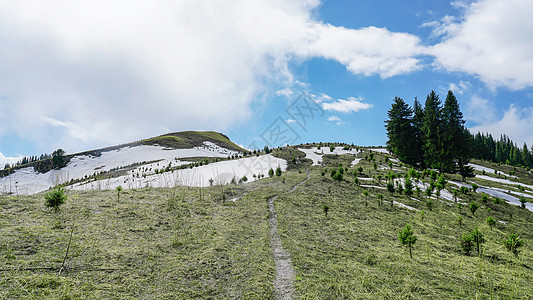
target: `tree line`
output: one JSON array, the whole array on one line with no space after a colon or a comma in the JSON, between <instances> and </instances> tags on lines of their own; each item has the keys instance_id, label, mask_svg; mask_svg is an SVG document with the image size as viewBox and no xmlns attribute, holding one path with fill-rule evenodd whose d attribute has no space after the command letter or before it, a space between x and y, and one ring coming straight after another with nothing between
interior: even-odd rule
<instances>
[{"instance_id":1,"label":"tree line","mask_svg":"<svg viewBox=\"0 0 533 300\"><path fill-rule=\"evenodd\" d=\"M509 165L525 167L529 169L533 168L533 145L530 150L525 142L521 148L507 136L503 134L498 141L494 139L491 134L484 134L479 132L471 136L473 143L473 147L472 158L481 159L498 163L504 163Z\"/></svg>"},{"instance_id":2,"label":"tree line","mask_svg":"<svg viewBox=\"0 0 533 300\"><path fill-rule=\"evenodd\" d=\"M463 115L458 102L452 91L449 91L443 104L436 92L432 90L427 96L423 107L416 97L412 108L400 97L395 97L392 105L388 113L388 120L385 121L388 139L387 146L390 152L396 154L401 161L422 169L427 168L437 169L441 172L461 174L463 178L473 176L473 170L468 164L472 154L473 146L470 133L464 125Z\"/></svg>"}]
</instances>

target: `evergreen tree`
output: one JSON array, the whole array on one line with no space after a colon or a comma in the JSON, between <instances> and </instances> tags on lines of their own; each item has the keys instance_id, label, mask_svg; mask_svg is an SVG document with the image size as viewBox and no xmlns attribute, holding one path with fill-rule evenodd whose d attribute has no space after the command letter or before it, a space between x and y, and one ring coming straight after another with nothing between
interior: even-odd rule
<instances>
[{"instance_id":1,"label":"evergreen tree","mask_svg":"<svg viewBox=\"0 0 533 300\"><path fill-rule=\"evenodd\" d=\"M414 164L417 160L412 151L413 143L413 133L414 131L411 122L412 111L402 98L395 97L391 108L388 112L388 119L385 126L387 130L387 135L389 139L387 142L387 146L390 151L398 156L401 161L411 164Z\"/></svg>"},{"instance_id":2,"label":"evergreen tree","mask_svg":"<svg viewBox=\"0 0 533 300\"><path fill-rule=\"evenodd\" d=\"M442 132L442 121L443 123L441 102L438 95L432 90L431 93L427 96L425 104L422 131L424 139L424 144L425 164L429 167L439 169L442 171L444 166L442 162L443 154L443 142L441 138Z\"/></svg>"},{"instance_id":3,"label":"evergreen tree","mask_svg":"<svg viewBox=\"0 0 533 300\"><path fill-rule=\"evenodd\" d=\"M442 112L443 120L443 130L442 134L443 150L441 161L442 167L443 170L449 173L454 173L456 170L456 162L464 150L463 148L468 146L465 140L470 138L464 134L464 123L463 116L460 110L457 100L452 91L448 91Z\"/></svg>"},{"instance_id":4,"label":"evergreen tree","mask_svg":"<svg viewBox=\"0 0 533 300\"><path fill-rule=\"evenodd\" d=\"M412 145L411 150L414 157L416 161L415 163L421 168L425 168L423 147L424 145L424 138L422 130L424 118L424 114L423 109L420 103L416 97L415 98L413 108L413 115L412 122L413 128Z\"/></svg>"}]
</instances>

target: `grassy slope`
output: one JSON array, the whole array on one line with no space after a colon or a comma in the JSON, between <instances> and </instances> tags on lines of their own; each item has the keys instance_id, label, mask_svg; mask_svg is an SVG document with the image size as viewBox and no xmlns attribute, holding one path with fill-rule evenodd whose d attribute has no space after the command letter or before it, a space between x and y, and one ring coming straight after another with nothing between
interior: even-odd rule
<instances>
[{"instance_id":1,"label":"grassy slope","mask_svg":"<svg viewBox=\"0 0 533 300\"><path fill-rule=\"evenodd\" d=\"M16 196L0 198L3 209L0 219L0 269L61 265L72 226L74 230L67 268L59 277L56 270L23 271L17 270L0 272L0 298L16 299L69 298L119 298L166 299L187 298L210 299L272 299L275 268L270 249L267 198L273 195L281 195L276 202L280 234L285 248L290 251L296 271L296 297L306 299L375 298L487 298L492 295L498 298L526 298L533 294L533 252L532 213L511 205L488 202L472 216L465 206L461 209L436 200L432 211L428 211L424 201L417 201L397 194L393 196L382 190L369 188L370 196L366 207L362 188L352 185L353 176L349 175L340 186L332 181L328 173L323 177L319 174L325 167L309 167L309 161L294 165L283 177L267 178L250 184L206 188L148 189L123 191L118 203L114 191L71 193L68 201L58 215L44 208L42 195L24 197ZM483 259L461 253L458 245L460 236L476 226L483 232L487 240ZM418 238L411 261L397 239L397 233L407 222L411 223ZM501 241L512 230L516 230L526 242L518 261L503 248ZM353 157L328 156L323 159L329 170L340 162L348 166ZM306 168L311 170L311 179L288 196L282 194L306 177ZM390 199L424 210L424 214L389 205ZM484 221L490 215L509 224L499 224L491 231ZM366 176L378 174L368 161L360 162ZM290 158L299 154L293 149L284 149L274 155ZM385 195L384 206L379 206L375 196L379 191ZM465 201L482 198L478 193L460 197ZM327 219L321 209L324 202L328 203L330 210ZM461 215L464 225L459 226L456 219ZM384 154L377 154L377 160L383 162ZM234 202L228 200L234 197L242 197Z\"/></svg>"},{"instance_id":2,"label":"grassy slope","mask_svg":"<svg viewBox=\"0 0 533 300\"><path fill-rule=\"evenodd\" d=\"M488 202L473 215L464 207L460 210L454 205L434 200L434 207L430 212L425 205L425 196L417 197L424 201L416 201L400 195L391 196L384 190L367 188L370 194L366 207L362 188L353 186L348 180L354 180L351 175L339 186L326 176L319 176L322 168L312 168L312 179L294 193L280 198L277 202L280 230L286 246L293 255L293 262L297 270L297 294L299 298L309 299L378 298L433 298L456 299L483 297L510 298L526 298L533 295L533 252L532 213L511 205ZM483 259L462 254L459 247L459 237L469 232L476 226L484 233L486 241L484 248ZM527 242L518 261L504 248L501 242L513 229ZM409 222L418 238L414 250L414 258L410 260L407 250L401 247L397 237L399 232ZM390 208L391 199L425 211L421 213L397 207ZM489 215L498 220L507 221L508 225L499 224L491 231L485 221ZM367 175L376 175L369 162L360 161ZM461 197L464 201L474 200L481 204L479 193ZM376 193L383 193L385 197L384 206L379 206ZM328 217L325 217L322 206L326 202L330 208ZM342 159L329 159L329 169ZM461 227L457 220L460 215L463 219Z\"/></svg>"},{"instance_id":3,"label":"grassy slope","mask_svg":"<svg viewBox=\"0 0 533 300\"><path fill-rule=\"evenodd\" d=\"M227 149L241 152L245 150L234 143L226 136L220 133L212 131L186 131L182 132L179 132L167 134L144 140L138 143L146 145L160 145L166 147L174 148L178 149L183 148L191 148L197 146L202 146L204 141L209 141Z\"/></svg>"}]
</instances>

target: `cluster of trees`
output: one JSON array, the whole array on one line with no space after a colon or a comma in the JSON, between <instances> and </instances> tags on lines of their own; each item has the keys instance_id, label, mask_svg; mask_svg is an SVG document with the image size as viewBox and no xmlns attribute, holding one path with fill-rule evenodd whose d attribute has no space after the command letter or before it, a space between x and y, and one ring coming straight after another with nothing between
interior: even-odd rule
<instances>
[{"instance_id":1,"label":"cluster of trees","mask_svg":"<svg viewBox=\"0 0 533 300\"><path fill-rule=\"evenodd\" d=\"M9 168L23 165L38 161L48 159L52 157L52 155L48 154L43 154L39 156L37 156L23 157L22 159L15 163L11 165L8 162L4 167L4 169L9 169Z\"/></svg>"},{"instance_id":2,"label":"cluster of trees","mask_svg":"<svg viewBox=\"0 0 533 300\"><path fill-rule=\"evenodd\" d=\"M424 108L416 98L412 108L402 99L398 97L395 98L391 108L388 112L388 119L385 123L388 137L387 147L392 153L396 154L401 161L422 168L431 168L450 173L459 173L464 177L473 176L473 170L468 166L472 150L472 145L469 131L465 128L462 114L457 99L450 90L443 105L436 92L432 91L427 96Z\"/></svg>"},{"instance_id":3,"label":"cluster of trees","mask_svg":"<svg viewBox=\"0 0 533 300\"><path fill-rule=\"evenodd\" d=\"M474 158L486 160L498 163L504 163L510 165L527 167L528 168L533 168L533 146L530 150L525 142L521 149L506 135L502 135L498 141L494 139L491 134L483 134L478 132L478 133L472 136L473 148L472 157Z\"/></svg>"}]
</instances>

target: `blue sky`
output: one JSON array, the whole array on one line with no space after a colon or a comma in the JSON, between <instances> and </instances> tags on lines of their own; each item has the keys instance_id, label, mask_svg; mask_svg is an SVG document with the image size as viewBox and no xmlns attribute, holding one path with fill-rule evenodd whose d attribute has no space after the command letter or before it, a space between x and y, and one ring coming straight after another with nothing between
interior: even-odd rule
<instances>
[{"instance_id":1,"label":"blue sky","mask_svg":"<svg viewBox=\"0 0 533 300\"><path fill-rule=\"evenodd\" d=\"M495 136L505 133L518 143L533 144L533 41L533 2L520 0L440 1L339 1L326 0L174 1L77 1L55 0L45 2L21 0L16 2L0 1L0 108L0 163L11 162L23 155L49 153L58 148L74 152L126 142L180 130L216 130L227 134L236 142L247 147L283 143L269 134L275 129L283 130L289 142L337 141L366 145L384 145L386 138L384 122L392 100L397 95L411 104L415 96L423 102L430 91L435 90L443 97L452 88L459 101L469 128L473 131L491 132ZM313 115L302 120L288 113L304 104L304 98L316 100Z\"/></svg>"}]
</instances>

